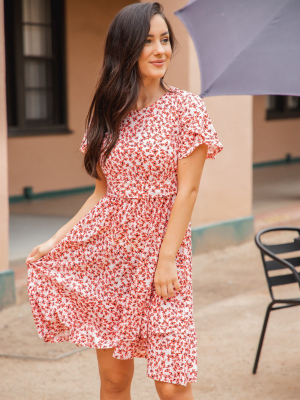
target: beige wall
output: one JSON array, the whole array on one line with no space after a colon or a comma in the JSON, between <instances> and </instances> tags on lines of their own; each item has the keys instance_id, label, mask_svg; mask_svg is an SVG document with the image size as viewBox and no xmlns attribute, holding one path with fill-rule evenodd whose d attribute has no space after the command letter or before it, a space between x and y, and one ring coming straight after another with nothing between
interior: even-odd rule
<instances>
[{"instance_id":1,"label":"beige wall","mask_svg":"<svg viewBox=\"0 0 300 400\"><path fill-rule=\"evenodd\" d=\"M215 128L224 147L223 151L213 160L207 159L201 181L201 187L196 204L193 221L196 226L201 224L230 219L246 217L252 215L252 177L253 173L252 166L252 100L251 96L219 96L205 99L204 100Z\"/></svg>"},{"instance_id":2,"label":"beige wall","mask_svg":"<svg viewBox=\"0 0 300 400\"><path fill-rule=\"evenodd\" d=\"M218 154L215 160L207 159L205 165L201 181L199 193L192 217L192 226L195 227L203 224L252 215L252 131L253 127L252 114L252 96L216 96L204 98L207 109L224 148L222 152ZM175 56L171 63L166 75L166 82L180 88L197 94L201 93L200 78L200 70L194 44L184 25L174 12L186 4L187 0L161 0L165 13L173 28L176 37L180 44Z\"/></svg>"},{"instance_id":3,"label":"beige wall","mask_svg":"<svg viewBox=\"0 0 300 400\"><path fill-rule=\"evenodd\" d=\"M5 81L5 68L4 27L4 23L3 0L0 0L0 186L1 184L0 196L0 271L8 269L8 248L9 216L8 191L8 182L7 178L8 172L7 161L7 147L6 104Z\"/></svg>"},{"instance_id":4,"label":"beige wall","mask_svg":"<svg viewBox=\"0 0 300 400\"><path fill-rule=\"evenodd\" d=\"M67 88L68 124L73 134L60 135L36 136L20 138L8 138L9 169L9 195L21 195L24 186L33 186L33 193L63 189L75 188L94 184L94 180L87 175L83 167L83 154L78 150L83 135L85 118L91 101L94 88L101 65L103 52L104 40L110 23L116 13L130 2L125 0L115 0L110 2L95 0L66 0L66 54Z\"/></svg>"},{"instance_id":5,"label":"beige wall","mask_svg":"<svg viewBox=\"0 0 300 400\"><path fill-rule=\"evenodd\" d=\"M109 24L118 10L131 2L121 1L110 2L95 0L87 0L83 3L79 0L66 0L66 44L68 123L73 132L69 135L54 135L41 137L9 138L8 142L9 158L9 195L21 195L23 186L32 186L35 193L46 191L80 187L94 184L94 180L85 173L83 166L83 155L78 150L83 134L85 117L90 103L102 59L104 41ZM224 148L215 160L207 160L201 182L201 186L192 219L192 226L252 215L252 96L219 96L204 99L207 108ZM185 27L179 18L174 15L174 11L186 5L187 0L161 0L165 12L171 23L180 45L173 59L166 75L166 82L173 85L196 94L200 94L200 72L197 58L193 43Z\"/></svg>"},{"instance_id":6,"label":"beige wall","mask_svg":"<svg viewBox=\"0 0 300 400\"><path fill-rule=\"evenodd\" d=\"M300 118L276 120L266 120L265 116L266 112L266 96L260 95L262 96L253 96L253 160L255 163L260 162L276 160L285 158L287 153L290 153L292 157L300 157Z\"/></svg>"},{"instance_id":7,"label":"beige wall","mask_svg":"<svg viewBox=\"0 0 300 400\"><path fill-rule=\"evenodd\" d=\"M193 215L192 224L196 226L217 221L244 217L252 215L252 134L253 127L252 120L252 96L213 96L204 99L207 109L224 149L217 155L215 160L207 159L201 180L201 187ZM190 58L189 90L197 94L201 93L200 74L200 69L196 52L192 40L189 40Z\"/></svg>"}]
</instances>

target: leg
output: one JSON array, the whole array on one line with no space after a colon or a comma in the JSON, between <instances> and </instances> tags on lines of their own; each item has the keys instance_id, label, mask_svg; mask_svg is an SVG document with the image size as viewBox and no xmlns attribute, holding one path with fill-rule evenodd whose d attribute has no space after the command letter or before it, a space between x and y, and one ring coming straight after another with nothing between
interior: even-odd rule
<instances>
[{"instance_id":1,"label":"leg","mask_svg":"<svg viewBox=\"0 0 300 400\"><path fill-rule=\"evenodd\" d=\"M258 347L254 365L253 370L253 374L256 374L258 363L260 356L263 343L266 330L269 317L271 311L274 303L272 302L271 302L268 307L266 313L264 322L262 330Z\"/></svg>"},{"instance_id":2,"label":"leg","mask_svg":"<svg viewBox=\"0 0 300 400\"><path fill-rule=\"evenodd\" d=\"M194 400L194 398L192 392L191 383L188 383L187 386L176 384L169 383L155 380L155 384L157 392L159 396L160 400Z\"/></svg>"},{"instance_id":3,"label":"leg","mask_svg":"<svg viewBox=\"0 0 300 400\"><path fill-rule=\"evenodd\" d=\"M114 348L107 349L96 349L101 386L100 384L100 400L131 400L130 392L131 382L133 377L134 367L134 359L123 360L119 360L112 357Z\"/></svg>"}]
</instances>

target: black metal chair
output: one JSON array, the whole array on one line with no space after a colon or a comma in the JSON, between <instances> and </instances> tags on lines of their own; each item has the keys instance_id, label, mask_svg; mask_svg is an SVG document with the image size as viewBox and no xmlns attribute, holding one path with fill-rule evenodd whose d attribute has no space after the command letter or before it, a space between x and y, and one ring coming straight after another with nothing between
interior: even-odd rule
<instances>
[{"instance_id":1,"label":"black metal chair","mask_svg":"<svg viewBox=\"0 0 300 400\"><path fill-rule=\"evenodd\" d=\"M300 298L282 299L275 299L273 293L272 287L294 283L298 283L300 288L300 276L295 267L300 266L300 257L286 258L281 258L276 255L281 254L288 253L300 250L300 228L292 227L273 227L260 230L255 236L255 242L261 253L264 268L269 290L272 300L267 308L262 330L257 351L253 371L254 375L256 373L264 338L269 317L271 311L300 305ZM261 236L266 233L276 231L293 231L298 232L299 236L295 238L293 242L281 244L266 245L261 242ZM269 276L270 271L282 270L283 269L288 269L291 273L283 275ZM273 260L266 261L266 256L268 256ZM276 304L281 304L281 306L273 306Z\"/></svg>"}]
</instances>

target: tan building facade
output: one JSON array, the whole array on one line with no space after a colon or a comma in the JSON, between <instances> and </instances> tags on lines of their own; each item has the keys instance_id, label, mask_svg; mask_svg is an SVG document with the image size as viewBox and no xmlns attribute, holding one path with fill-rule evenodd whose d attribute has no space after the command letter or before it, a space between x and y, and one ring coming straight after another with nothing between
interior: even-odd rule
<instances>
[{"instance_id":1,"label":"tan building facade","mask_svg":"<svg viewBox=\"0 0 300 400\"><path fill-rule=\"evenodd\" d=\"M78 150L84 131L84 124L102 62L105 37L111 21L117 12L132 2L121 0L111 2L90 0L65 0L64 23L65 39L64 51L65 85L65 127L60 131L30 134L18 134L15 130L12 136L7 128L5 55L4 10L4 2L1 0L0 17L0 51L2 56L0 63L0 160L1 164L0 181L2 190L0 196L0 238L0 286L3 290L0 306L13 302L13 273L8 267L8 240L9 200L14 201L26 201L26 194L33 199L41 195L50 195L57 192L77 192L94 187L94 180L87 175L83 167L83 154ZM207 160L201 182L200 190L192 218L193 240L193 252L197 253L219 247L240 243L253 238L252 191L252 179L253 163L281 159L293 148L293 157L300 157L299 130L299 119L283 121L264 121L266 96L219 96L204 99L209 113L224 148L215 160ZM167 83L196 94L200 94L200 71L194 45L186 29L173 12L186 5L187 0L161 0L164 10L172 25L176 37L180 45L165 77Z\"/></svg>"}]
</instances>

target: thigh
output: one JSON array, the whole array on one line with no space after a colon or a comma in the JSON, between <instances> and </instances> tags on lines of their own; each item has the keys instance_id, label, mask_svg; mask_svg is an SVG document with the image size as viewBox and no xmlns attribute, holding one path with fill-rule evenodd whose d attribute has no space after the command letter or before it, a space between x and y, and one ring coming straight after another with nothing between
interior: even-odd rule
<instances>
[{"instance_id":1,"label":"thigh","mask_svg":"<svg viewBox=\"0 0 300 400\"><path fill-rule=\"evenodd\" d=\"M112 356L114 348L107 349L96 349L98 364L99 373L101 382L109 381L118 384L122 384L130 383L133 377L134 369L134 359L121 360L113 357Z\"/></svg>"}]
</instances>

